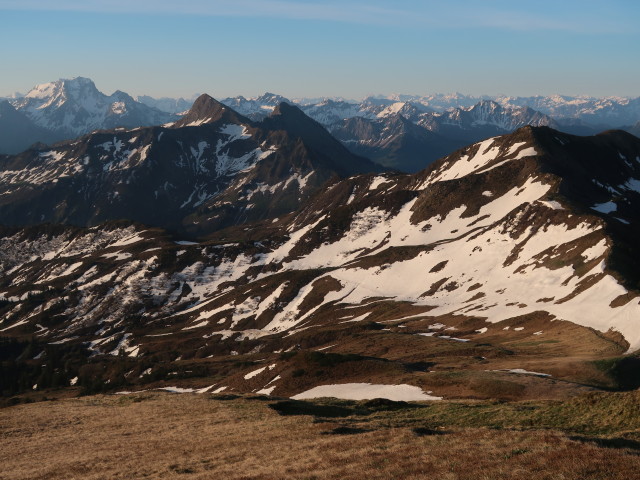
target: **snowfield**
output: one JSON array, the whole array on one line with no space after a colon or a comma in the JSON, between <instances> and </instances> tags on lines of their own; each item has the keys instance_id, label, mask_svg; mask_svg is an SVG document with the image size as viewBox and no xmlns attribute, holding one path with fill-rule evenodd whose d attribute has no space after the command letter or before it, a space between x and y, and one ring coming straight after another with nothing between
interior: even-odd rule
<instances>
[{"instance_id":1,"label":"snowfield","mask_svg":"<svg viewBox=\"0 0 640 480\"><path fill-rule=\"evenodd\" d=\"M293 396L291 398L299 400L327 397L331 397L350 400L362 400L378 398L382 398L397 401L432 401L441 400L441 397L433 396L424 392L418 387L404 384L398 385L383 385L364 383L349 383L345 384L325 385L315 387L311 389Z\"/></svg>"}]
</instances>

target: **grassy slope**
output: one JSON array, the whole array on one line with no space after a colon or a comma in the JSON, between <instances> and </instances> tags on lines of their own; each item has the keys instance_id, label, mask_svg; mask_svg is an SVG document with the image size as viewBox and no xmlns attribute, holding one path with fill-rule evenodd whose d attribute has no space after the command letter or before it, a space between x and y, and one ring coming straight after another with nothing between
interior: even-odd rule
<instances>
[{"instance_id":1,"label":"grassy slope","mask_svg":"<svg viewBox=\"0 0 640 480\"><path fill-rule=\"evenodd\" d=\"M640 467L640 420L635 409L640 402L640 392L588 394L567 402L498 403L494 402L446 402L416 406L386 402L325 401L321 402L262 401L246 397L145 393L128 396L96 396L20 405L0 410L0 479L190 478L259 479L293 478L308 479L434 479L633 479Z\"/></svg>"}]
</instances>

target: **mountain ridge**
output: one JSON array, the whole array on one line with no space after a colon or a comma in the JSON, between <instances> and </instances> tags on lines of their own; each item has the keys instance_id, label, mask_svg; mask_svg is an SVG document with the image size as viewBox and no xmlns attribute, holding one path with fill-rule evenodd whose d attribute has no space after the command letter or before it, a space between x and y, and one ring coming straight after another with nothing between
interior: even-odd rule
<instances>
[{"instance_id":1,"label":"mountain ridge","mask_svg":"<svg viewBox=\"0 0 640 480\"><path fill-rule=\"evenodd\" d=\"M49 221L89 226L108 220L126 218L191 234L201 234L232 224L258 220L271 212L282 214L292 210L313 191L334 175L343 176L366 171L380 171L381 167L350 153L318 124L297 109L284 107L262 123L255 123L206 95L202 95L180 121L160 127L142 127L131 129L99 130L78 139L59 143L49 147L39 147L0 160L0 169L4 174L0 187L4 194L0 207L0 220L10 224L31 224ZM31 204L25 216L25 202Z\"/></svg>"},{"instance_id":2,"label":"mountain ridge","mask_svg":"<svg viewBox=\"0 0 640 480\"><path fill-rule=\"evenodd\" d=\"M80 349L102 369L86 376L103 385L145 385L145 379L122 380L114 369L118 358L131 362L127 368L161 368L168 373L180 368L216 369L216 389L292 396L321 385L356 382L410 384L449 398L487 398L485 387L478 384L478 374L488 382L503 381L510 370L543 373L509 378L523 400L532 384L551 392L558 380L570 390L609 383L593 362L618 357L639 349L640 287L633 273L640 258L637 243L640 196L640 139L623 132L607 132L594 137L576 137L545 127L526 127L507 135L487 139L458 150L414 174L387 172L332 178L289 213L216 230L197 243L159 229L120 221L87 228L41 225L0 230L0 332L20 338L34 335L41 341ZM212 123L181 129L160 129L166 136L183 130L196 133L220 127ZM302 148L282 130L266 131L295 149ZM264 375L242 362L258 359L271 369ZM312 366L315 357L324 367Z\"/></svg>"}]
</instances>

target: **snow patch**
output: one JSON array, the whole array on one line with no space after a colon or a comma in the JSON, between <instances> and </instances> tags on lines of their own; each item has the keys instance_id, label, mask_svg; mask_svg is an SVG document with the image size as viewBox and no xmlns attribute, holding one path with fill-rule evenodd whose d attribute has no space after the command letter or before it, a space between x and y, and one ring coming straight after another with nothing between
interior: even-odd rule
<instances>
[{"instance_id":1,"label":"snow patch","mask_svg":"<svg viewBox=\"0 0 640 480\"><path fill-rule=\"evenodd\" d=\"M595 205L596 206L590 207L594 210L604 214L608 214L616 211L617 209L617 205L613 202L609 201L611 202L607 202Z\"/></svg>"},{"instance_id":2,"label":"snow patch","mask_svg":"<svg viewBox=\"0 0 640 480\"><path fill-rule=\"evenodd\" d=\"M267 367L263 367L261 368L260 368L244 375L244 379L247 380L248 380L260 374L267 369Z\"/></svg>"},{"instance_id":3,"label":"snow patch","mask_svg":"<svg viewBox=\"0 0 640 480\"><path fill-rule=\"evenodd\" d=\"M440 400L443 398L430 395L426 393L418 387L405 384L395 385L388 385L364 383L348 383L346 384L335 384L318 386L293 396L290 398L300 400L327 397L331 397L350 400L361 400L379 398L383 398L395 401L431 401Z\"/></svg>"}]
</instances>

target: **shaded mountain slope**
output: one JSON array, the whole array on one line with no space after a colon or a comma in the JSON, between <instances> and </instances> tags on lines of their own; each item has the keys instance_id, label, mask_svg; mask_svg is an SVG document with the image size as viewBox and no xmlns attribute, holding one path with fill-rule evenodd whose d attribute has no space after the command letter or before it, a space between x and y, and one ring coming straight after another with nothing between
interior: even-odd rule
<instances>
[{"instance_id":1,"label":"shaded mountain slope","mask_svg":"<svg viewBox=\"0 0 640 480\"><path fill-rule=\"evenodd\" d=\"M201 95L187 114L177 122L160 127L97 131L73 141L62 142L51 147L40 147L0 160L1 182L0 221L14 226L47 222L92 225L108 220L123 218L194 234L206 233L225 226L257 220L290 212L331 177L380 170L379 166L350 153L318 124L293 107L278 109L264 122L256 124L206 95Z\"/></svg>"},{"instance_id":2,"label":"shaded mountain slope","mask_svg":"<svg viewBox=\"0 0 640 480\"><path fill-rule=\"evenodd\" d=\"M18 153L34 143L41 142L46 143L56 139L54 134L36 125L24 114L14 109L8 101L0 101L0 152L10 154Z\"/></svg>"},{"instance_id":3,"label":"shaded mountain slope","mask_svg":"<svg viewBox=\"0 0 640 480\"><path fill-rule=\"evenodd\" d=\"M333 125L332 134L341 141L353 152L371 159L375 162L389 168L407 172L415 172L455 149L461 147L460 142L448 139L414 124L403 116L399 114L393 114L380 119L371 120L360 117L354 117L344 120L341 125Z\"/></svg>"}]
</instances>

